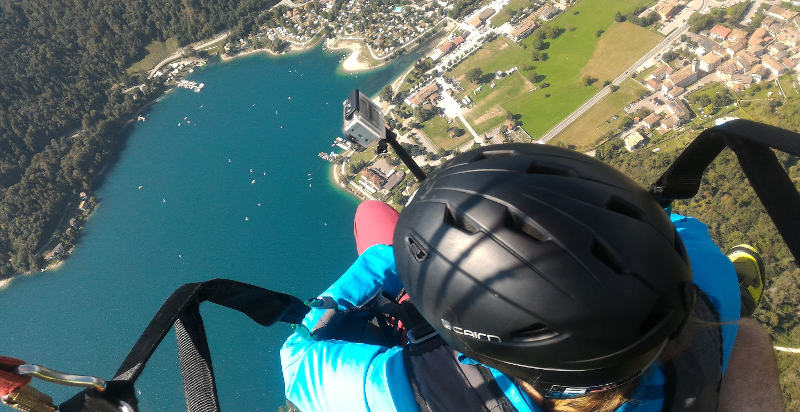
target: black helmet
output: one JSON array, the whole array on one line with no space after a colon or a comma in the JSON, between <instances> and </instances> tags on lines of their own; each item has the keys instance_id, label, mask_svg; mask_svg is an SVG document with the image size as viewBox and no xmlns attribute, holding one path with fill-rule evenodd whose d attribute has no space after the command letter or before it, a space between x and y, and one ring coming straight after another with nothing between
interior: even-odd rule
<instances>
[{"instance_id":1,"label":"black helmet","mask_svg":"<svg viewBox=\"0 0 800 412\"><path fill-rule=\"evenodd\" d=\"M485 147L459 155L429 175L400 216L393 239L398 272L413 304L449 345L476 360L512 376L531 381L540 392L561 386L573 389L610 386L636 376L657 357L669 338L680 330L694 301L691 272L683 244L663 209L643 188L615 169L595 159L567 149L537 144L505 144Z\"/></svg>"}]
</instances>

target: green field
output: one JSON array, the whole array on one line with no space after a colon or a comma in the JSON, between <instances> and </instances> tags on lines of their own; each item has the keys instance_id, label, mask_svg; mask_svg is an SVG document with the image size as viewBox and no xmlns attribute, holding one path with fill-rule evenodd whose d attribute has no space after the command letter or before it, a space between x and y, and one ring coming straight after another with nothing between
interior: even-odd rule
<instances>
[{"instance_id":1,"label":"green field","mask_svg":"<svg viewBox=\"0 0 800 412\"><path fill-rule=\"evenodd\" d=\"M796 87L796 83L793 75L791 74L780 76L779 81L787 98L793 98L800 97L800 92L799 94Z\"/></svg>"},{"instance_id":2,"label":"green field","mask_svg":"<svg viewBox=\"0 0 800 412\"><path fill-rule=\"evenodd\" d=\"M624 82L616 92L611 93L595 105L553 139L552 144L562 142L567 145L574 145L578 151L587 150L599 143L602 135L613 128L611 118L615 115L621 118L624 114L623 107L637 98L644 88L635 81L629 79Z\"/></svg>"},{"instance_id":3,"label":"green field","mask_svg":"<svg viewBox=\"0 0 800 412\"><path fill-rule=\"evenodd\" d=\"M178 50L179 44L175 38L168 38L165 42L153 41L146 47L148 54L141 60L128 67L127 72L132 74L134 73L148 71L155 67L160 61L169 56Z\"/></svg>"},{"instance_id":4,"label":"green field","mask_svg":"<svg viewBox=\"0 0 800 412\"><path fill-rule=\"evenodd\" d=\"M474 106L467 112L465 116L467 120L473 127L478 134L486 133L500 125L505 121L507 112L503 108L505 103L514 98L529 92L533 89L533 84L528 81L519 71L508 76L494 81L495 87L491 89L490 85L484 85L481 91L475 94L469 93L474 102Z\"/></svg>"},{"instance_id":5,"label":"green field","mask_svg":"<svg viewBox=\"0 0 800 412\"><path fill-rule=\"evenodd\" d=\"M501 36L485 44L473 55L453 69L451 75L458 80L464 82L463 86L468 92L478 86L468 82L464 79L466 72L474 68L479 68L485 73L508 70L516 66L531 65L532 63L529 53L504 36Z\"/></svg>"},{"instance_id":6,"label":"green field","mask_svg":"<svg viewBox=\"0 0 800 412\"><path fill-rule=\"evenodd\" d=\"M607 80L612 80L629 67L659 43L665 36L628 22L614 23L601 35L600 40L591 58L582 71L582 75L588 75L598 79L601 83Z\"/></svg>"},{"instance_id":7,"label":"green field","mask_svg":"<svg viewBox=\"0 0 800 412\"><path fill-rule=\"evenodd\" d=\"M423 123L423 131L428 137L431 142L438 148L446 150L451 150L456 148L473 139L462 123L456 119L450 124L441 116L437 115ZM450 138L446 131L451 127L457 127L464 130L464 134L458 137Z\"/></svg>"},{"instance_id":8,"label":"green field","mask_svg":"<svg viewBox=\"0 0 800 412\"><path fill-rule=\"evenodd\" d=\"M522 68L533 65L537 74L544 75L544 81L550 86L529 92L522 92L502 103L502 109L521 115L522 127L534 137L539 137L600 90L602 83L586 86L582 83L583 71L589 62L600 40L595 34L598 29L608 31L614 23L614 15L618 10L624 15L638 6L650 4L652 0L615 0L597 1L583 0L547 24L564 28L563 33L555 39L546 39L550 46L544 51L550 57L544 61L533 62L530 56L534 35L521 42L527 49L504 39L495 40L453 70L453 75L458 79L473 67L479 67L485 72L508 69L515 66ZM467 118L480 119L484 114L470 113ZM619 46L624 48L629 46L628 41ZM469 83L463 87L471 91Z\"/></svg>"},{"instance_id":9,"label":"green field","mask_svg":"<svg viewBox=\"0 0 800 412\"><path fill-rule=\"evenodd\" d=\"M531 0L511 0L509 4L504 7L501 11L491 18L491 22L492 26L497 27L511 20L512 11L518 11L523 8L530 6L532 2Z\"/></svg>"}]
</instances>

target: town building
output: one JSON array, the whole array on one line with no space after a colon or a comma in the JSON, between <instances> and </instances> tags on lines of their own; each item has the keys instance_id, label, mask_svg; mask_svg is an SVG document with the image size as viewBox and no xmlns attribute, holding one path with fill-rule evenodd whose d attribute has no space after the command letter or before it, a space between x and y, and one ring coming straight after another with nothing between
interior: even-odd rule
<instances>
[{"instance_id":1,"label":"town building","mask_svg":"<svg viewBox=\"0 0 800 412\"><path fill-rule=\"evenodd\" d=\"M383 186L382 189L389 191L393 189L405 176L405 172L396 172L391 175Z\"/></svg>"},{"instance_id":2,"label":"town building","mask_svg":"<svg viewBox=\"0 0 800 412\"><path fill-rule=\"evenodd\" d=\"M381 173L381 174L385 176L389 176L395 170L388 162L385 158L381 157L370 167Z\"/></svg>"},{"instance_id":3,"label":"town building","mask_svg":"<svg viewBox=\"0 0 800 412\"><path fill-rule=\"evenodd\" d=\"M685 92L684 88L679 86L675 86L670 89L670 90L666 92L666 96L670 98L676 98L678 97Z\"/></svg>"},{"instance_id":4,"label":"town building","mask_svg":"<svg viewBox=\"0 0 800 412\"><path fill-rule=\"evenodd\" d=\"M677 127L681 124L681 121L674 116L670 115L665 117L660 121L660 125L657 129L663 133L668 131Z\"/></svg>"},{"instance_id":5,"label":"town building","mask_svg":"<svg viewBox=\"0 0 800 412\"><path fill-rule=\"evenodd\" d=\"M417 92L411 96L406 99L408 104L414 107L418 106L429 99L433 94L439 91L439 86L437 82L433 81L431 83L422 88Z\"/></svg>"},{"instance_id":6,"label":"town building","mask_svg":"<svg viewBox=\"0 0 800 412\"><path fill-rule=\"evenodd\" d=\"M629 152L637 148L641 147L645 143L645 139L638 131L634 130L623 137L624 146Z\"/></svg>"},{"instance_id":7,"label":"town building","mask_svg":"<svg viewBox=\"0 0 800 412\"><path fill-rule=\"evenodd\" d=\"M731 32L727 40L732 40L743 39L747 40L747 35L748 35L747 31L737 27L731 28Z\"/></svg>"},{"instance_id":8,"label":"town building","mask_svg":"<svg viewBox=\"0 0 800 412\"><path fill-rule=\"evenodd\" d=\"M653 128L660 122L661 118L661 116L657 113L651 113L651 114L645 117L641 122L642 126L643 126L648 129L652 129Z\"/></svg>"},{"instance_id":9,"label":"town building","mask_svg":"<svg viewBox=\"0 0 800 412\"><path fill-rule=\"evenodd\" d=\"M748 40L748 46L763 46L772 39L769 34L765 28L759 26L753 33Z\"/></svg>"},{"instance_id":10,"label":"town building","mask_svg":"<svg viewBox=\"0 0 800 412\"><path fill-rule=\"evenodd\" d=\"M734 88L740 85L742 90L752 84L754 80L751 76L743 74L734 74L728 83L729 87Z\"/></svg>"},{"instance_id":11,"label":"town building","mask_svg":"<svg viewBox=\"0 0 800 412\"><path fill-rule=\"evenodd\" d=\"M663 21L667 21L673 18L680 10L682 6L677 0L667 0L669 1L664 1L658 4L654 7L654 10L659 16Z\"/></svg>"},{"instance_id":12,"label":"town building","mask_svg":"<svg viewBox=\"0 0 800 412\"><path fill-rule=\"evenodd\" d=\"M550 20L554 18L560 11L561 10L551 5L550 6L546 6L539 10L538 13L541 19L549 21Z\"/></svg>"},{"instance_id":13,"label":"town building","mask_svg":"<svg viewBox=\"0 0 800 412\"><path fill-rule=\"evenodd\" d=\"M723 41L729 37L732 31L732 30L724 26L718 24L713 26L709 33L709 37L710 37L719 41Z\"/></svg>"},{"instance_id":14,"label":"town building","mask_svg":"<svg viewBox=\"0 0 800 412\"><path fill-rule=\"evenodd\" d=\"M783 27L775 39L789 48L797 47L800 43L800 32L797 28L793 27Z\"/></svg>"},{"instance_id":15,"label":"town building","mask_svg":"<svg viewBox=\"0 0 800 412\"><path fill-rule=\"evenodd\" d=\"M699 63L698 65L699 69L709 73L713 72L717 67L723 61L723 57L718 55L714 53L708 53L699 59Z\"/></svg>"},{"instance_id":16,"label":"town building","mask_svg":"<svg viewBox=\"0 0 800 412\"><path fill-rule=\"evenodd\" d=\"M798 13L788 9L782 7L777 5L773 5L767 10L766 15L774 18L782 22L786 22L791 20L798 15Z\"/></svg>"},{"instance_id":17,"label":"town building","mask_svg":"<svg viewBox=\"0 0 800 412\"><path fill-rule=\"evenodd\" d=\"M683 101L676 99L668 99L666 103L668 112L682 122L684 122L690 119L691 113L686 105Z\"/></svg>"},{"instance_id":18,"label":"town building","mask_svg":"<svg viewBox=\"0 0 800 412\"><path fill-rule=\"evenodd\" d=\"M765 78L769 76L769 71L761 64L756 64L746 73L753 78L755 82L759 82Z\"/></svg>"},{"instance_id":19,"label":"town building","mask_svg":"<svg viewBox=\"0 0 800 412\"><path fill-rule=\"evenodd\" d=\"M664 77L671 74L675 71L669 66L665 65L659 67L652 72L650 74L648 78L658 80L662 80L666 78Z\"/></svg>"},{"instance_id":20,"label":"town building","mask_svg":"<svg viewBox=\"0 0 800 412\"><path fill-rule=\"evenodd\" d=\"M710 52L716 53L722 56L725 54L723 49L714 41L704 36L696 36L694 40L698 45L692 51L695 55L700 56L704 55Z\"/></svg>"},{"instance_id":21,"label":"town building","mask_svg":"<svg viewBox=\"0 0 800 412\"><path fill-rule=\"evenodd\" d=\"M762 45L749 45L746 50L750 53L757 57L762 55L766 53L766 48Z\"/></svg>"},{"instance_id":22,"label":"town building","mask_svg":"<svg viewBox=\"0 0 800 412\"><path fill-rule=\"evenodd\" d=\"M686 87L692 84L697 81L697 74L695 70L694 63L689 65L685 66L673 73L667 76L667 79L675 86Z\"/></svg>"},{"instance_id":23,"label":"town building","mask_svg":"<svg viewBox=\"0 0 800 412\"><path fill-rule=\"evenodd\" d=\"M531 19L526 19L513 28L510 34L511 39L518 42L530 35L538 26L536 22Z\"/></svg>"},{"instance_id":24,"label":"town building","mask_svg":"<svg viewBox=\"0 0 800 412\"><path fill-rule=\"evenodd\" d=\"M484 25L488 18L495 14L494 9L490 8L486 8L469 20L469 24L473 26L474 28L478 28Z\"/></svg>"},{"instance_id":25,"label":"town building","mask_svg":"<svg viewBox=\"0 0 800 412\"><path fill-rule=\"evenodd\" d=\"M64 247L63 243L58 243L51 251L44 256L45 261L46 260L51 260L64 251Z\"/></svg>"},{"instance_id":26,"label":"town building","mask_svg":"<svg viewBox=\"0 0 800 412\"><path fill-rule=\"evenodd\" d=\"M734 56L734 60L738 67L744 71L748 71L755 65L760 63L760 59L755 56L751 53L745 50L739 52Z\"/></svg>"},{"instance_id":27,"label":"town building","mask_svg":"<svg viewBox=\"0 0 800 412\"><path fill-rule=\"evenodd\" d=\"M787 70L786 66L771 55L766 54L761 57L762 61L762 65L773 74L778 75L785 73Z\"/></svg>"},{"instance_id":28,"label":"town building","mask_svg":"<svg viewBox=\"0 0 800 412\"><path fill-rule=\"evenodd\" d=\"M729 60L718 66L715 72L718 77L723 80L730 80L732 75L740 72L740 69L734 60Z\"/></svg>"},{"instance_id":29,"label":"town building","mask_svg":"<svg viewBox=\"0 0 800 412\"><path fill-rule=\"evenodd\" d=\"M739 38L735 40L729 40L724 43L724 49L728 56L728 57L733 58L737 52L746 48L747 44L747 40L744 38Z\"/></svg>"},{"instance_id":30,"label":"town building","mask_svg":"<svg viewBox=\"0 0 800 412\"><path fill-rule=\"evenodd\" d=\"M379 188L383 186L386 182L386 178L378 172L372 168L363 168L359 174L363 178L367 180Z\"/></svg>"}]
</instances>

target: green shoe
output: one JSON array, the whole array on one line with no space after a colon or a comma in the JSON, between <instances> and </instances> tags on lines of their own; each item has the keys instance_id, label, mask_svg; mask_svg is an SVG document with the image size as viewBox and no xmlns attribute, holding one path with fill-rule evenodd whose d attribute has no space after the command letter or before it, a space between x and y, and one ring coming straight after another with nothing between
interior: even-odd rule
<instances>
[{"instance_id":1,"label":"green shoe","mask_svg":"<svg viewBox=\"0 0 800 412\"><path fill-rule=\"evenodd\" d=\"M747 317L751 316L757 307L762 295L765 282L765 267L760 253L752 246L745 244L741 244L730 249L726 254L733 263L738 277L742 304L741 307L741 317Z\"/></svg>"}]
</instances>

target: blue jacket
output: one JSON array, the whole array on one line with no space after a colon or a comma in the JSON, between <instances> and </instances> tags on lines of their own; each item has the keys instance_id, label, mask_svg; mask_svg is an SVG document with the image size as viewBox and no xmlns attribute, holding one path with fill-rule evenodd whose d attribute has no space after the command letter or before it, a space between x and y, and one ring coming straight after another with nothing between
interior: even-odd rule
<instances>
[{"instance_id":1,"label":"blue jacket","mask_svg":"<svg viewBox=\"0 0 800 412\"><path fill-rule=\"evenodd\" d=\"M400 347L388 347L334 340L315 340L297 331L287 339L280 351L287 399L304 411L419 411L407 377ZM730 261L710 239L707 227L696 219L673 214L671 218L688 251L695 282L708 296L720 316L723 347L723 372L726 367L736 337L740 308L740 298L737 277ZM396 269L391 246L375 245L366 250L346 272L320 296L331 296L341 310L363 305L383 290L396 296L402 288ZM617 412L640 412L661 411L663 404L665 377L660 364L654 364L645 373L633 396L638 402L623 404ZM497 382L513 405L521 412L541 410L511 379L498 371L490 368ZM312 309L302 322L307 330L311 330L325 311L321 309Z\"/></svg>"}]
</instances>

